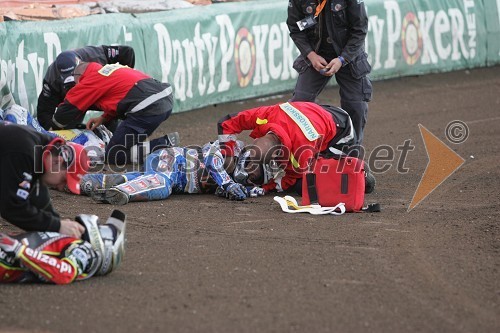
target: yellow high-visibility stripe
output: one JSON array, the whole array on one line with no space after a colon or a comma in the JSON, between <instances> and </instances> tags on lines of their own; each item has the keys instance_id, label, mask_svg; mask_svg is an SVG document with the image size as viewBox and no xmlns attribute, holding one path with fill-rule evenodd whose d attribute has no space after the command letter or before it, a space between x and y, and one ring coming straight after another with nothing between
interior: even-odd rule
<instances>
[{"instance_id":1,"label":"yellow high-visibility stripe","mask_svg":"<svg viewBox=\"0 0 500 333\"><path fill-rule=\"evenodd\" d=\"M59 256L60 254L60 252L52 251L40 251L44 254L45 254L53 256Z\"/></svg>"},{"instance_id":2,"label":"yellow high-visibility stripe","mask_svg":"<svg viewBox=\"0 0 500 333\"><path fill-rule=\"evenodd\" d=\"M290 157L290 161L295 168L299 168L300 166L299 162L295 159L294 155L291 152Z\"/></svg>"},{"instance_id":3,"label":"yellow high-visibility stripe","mask_svg":"<svg viewBox=\"0 0 500 333\"><path fill-rule=\"evenodd\" d=\"M75 264L75 263L68 259L68 258L64 258L60 261L64 261L68 263L73 268L74 272L72 280L76 279L76 278L78 274L78 269Z\"/></svg>"},{"instance_id":4,"label":"yellow high-visibility stripe","mask_svg":"<svg viewBox=\"0 0 500 333\"><path fill-rule=\"evenodd\" d=\"M20 258L21 258L31 266L44 275L51 279L53 277L50 273L46 271L36 264L30 260L21 252Z\"/></svg>"},{"instance_id":5,"label":"yellow high-visibility stripe","mask_svg":"<svg viewBox=\"0 0 500 333\"><path fill-rule=\"evenodd\" d=\"M0 267L5 268L7 270L25 270L22 268L18 267L14 267L6 265L0 262Z\"/></svg>"}]
</instances>

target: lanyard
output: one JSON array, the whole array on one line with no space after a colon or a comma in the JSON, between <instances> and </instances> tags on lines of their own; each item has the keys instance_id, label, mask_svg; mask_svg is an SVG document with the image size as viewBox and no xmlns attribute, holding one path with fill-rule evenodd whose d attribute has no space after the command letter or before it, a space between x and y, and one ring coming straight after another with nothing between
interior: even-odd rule
<instances>
[{"instance_id":1,"label":"lanyard","mask_svg":"<svg viewBox=\"0 0 500 333\"><path fill-rule=\"evenodd\" d=\"M318 17L321 12L325 6L327 1L328 0L322 0L320 4L316 7L315 18Z\"/></svg>"}]
</instances>

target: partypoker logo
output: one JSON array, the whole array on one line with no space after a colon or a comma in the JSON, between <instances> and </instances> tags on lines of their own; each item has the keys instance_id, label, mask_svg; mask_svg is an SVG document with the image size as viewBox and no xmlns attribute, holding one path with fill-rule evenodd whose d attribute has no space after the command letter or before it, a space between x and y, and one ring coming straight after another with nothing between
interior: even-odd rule
<instances>
[{"instance_id":1,"label":"partypoker logo","mask_svg":"<svg viewBox=\"0 0 500 333\"><path fill-rule=\"evenodd\" d=\"M402 40L402 47L403 55L408 65L414 65L420 57L422 52L423 42L422 35L420 29L420 25L418 20L414 13L407 13L403 21L402 32L401 36Z\"/></svg>"},{"instance_id":2,"label":"partypoker logo","mask_svg":"<svg viewBox=\"0 0 500 333\"><path fill-rule=\"evenodd\" d=\"M235 48L235 54L234 54L239 86L242 87L246 87L249 83L254 74L256 62L256 57L255 46L253 37L250 33L247 28L241 28L238 32L236 37Z\"/></svg>"}]
</instances>

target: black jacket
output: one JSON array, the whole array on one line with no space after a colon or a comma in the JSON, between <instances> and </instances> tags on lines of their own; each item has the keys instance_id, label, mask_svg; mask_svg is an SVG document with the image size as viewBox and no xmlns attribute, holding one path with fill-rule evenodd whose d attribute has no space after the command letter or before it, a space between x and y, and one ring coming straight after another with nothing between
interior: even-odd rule
<instances>
[{"instance_id":1,"label":"black jacket","mask_svg":"<svg viewBox=\"0 0 500 333\"><path fill-rule=\"evenodd\" d=\"M338 56L342 56L348 63L352 63L356 62L358 57L363 55L366 62L366 54L364 51L365 40L368 29L368 19L363 1L355 0L328 0L317 20L318 23L313 27L301 31L296 23L309 16L314 15L317 4L321 1L313 0L289 0L287 24L290 32L290 36L305 59L312 50L326 58L332 58ZM325 56L324 51L330 53L326 50L328 43L332 49L331 57Z\"/></svg>"},{"instance_id":2,"label":"black jacket","mask_svg":"<svg viewBox=\"0 0 500 333\"><path fill-rule=\"evenodd\" d=\"M66 94L59 72L54 62L50 64L43 80L43 87L38 99L37 110L37 118L42 127L48 130L53 126L52 117L58 105L63 102ZM103 65L108 64L119 63L133 68L135 65L135 54L133 48L126 46L109 46L104 45L100 46L88 46L73 50L84 62L97 62Z\"/></svg>"},{"instance_id":3,"label":"black jacket","mask_svg":"<svg viewBox=\"0 0 500 333\"><path fill-rule=\"evenodd\" d=\"M42 174L42 158L43 148L51 141L51 137L37 132L26 126L11 124L0 121L0 214L2 218L24 230L31 231L60 231L60 217L53 209L50 198L48 188L39 181Z\"/></svg>"}]
</instances>

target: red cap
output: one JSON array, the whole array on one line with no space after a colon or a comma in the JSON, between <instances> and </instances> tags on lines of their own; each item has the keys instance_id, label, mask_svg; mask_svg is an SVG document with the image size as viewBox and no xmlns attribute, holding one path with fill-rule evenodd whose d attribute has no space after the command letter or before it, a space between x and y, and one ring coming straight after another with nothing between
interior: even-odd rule
<instances>
[{"instance_id":1,"label":"red cap","mask_svg":"<svg viewBox=\"0 0 500 333\"><path fill-rule=\"evenodd\" d=\"M82 145L76 143L70 142L66 142L65 147L68 147L70 149L65 149L62 147L65 152L62 154L67 166L67 186L70 191L75 194L80 194L80 180L83 175L86 174L89 167L89 161L87 153Z\"/></svg>"}]
</instances>

